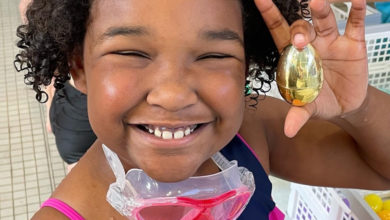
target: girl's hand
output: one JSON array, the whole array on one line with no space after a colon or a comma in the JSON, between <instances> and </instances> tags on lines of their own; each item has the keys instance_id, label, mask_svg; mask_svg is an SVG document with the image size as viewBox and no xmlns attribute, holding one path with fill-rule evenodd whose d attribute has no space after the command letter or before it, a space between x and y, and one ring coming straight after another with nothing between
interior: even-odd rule
<instances>
[{"instance_id":1,"label":"girl's hand","mask_svg":"<svg viewBox=\"0 0 390 220\"><path fill-rule=\"evenodd\" d=\"M291 42L297 49L304 48L309 42L315 47L322 60L324 72L324 80L323 87L319 95L315 101L302 107L291 107L286 117L284 128L285 135L289 137L294 137L303 125L313 116L324 119L329 119L342 116L358 110L362 105L367 95L368 79L368 66L365 41L364 19L366 11L365 8L366 3L365 0L352 0L352 6L344 35L339 34L336 21L328 0L312 0L310 3L313 25L303 20L296 21L290 27L277 8L271 0L254 0L263 17L271 33L277 47L280 52Z\"/></svg>"}]
</instances>

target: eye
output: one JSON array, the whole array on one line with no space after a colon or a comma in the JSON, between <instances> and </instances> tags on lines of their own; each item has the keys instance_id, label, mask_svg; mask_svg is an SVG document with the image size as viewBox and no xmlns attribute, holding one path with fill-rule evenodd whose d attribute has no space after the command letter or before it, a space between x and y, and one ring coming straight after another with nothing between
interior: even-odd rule
<instances>
[{"instance_id":1,"label":"eye","mask_svg":"<svg viewBox=\"0 0 390 220\"><path fill-rule=\"evenodd\" d=\"M226 54L214 53L208 53L210 54L206 54L199 57L198 60L213 59L222 59L231 58L234 56Z\"/></svg>"},{"instance_id":2,"label":"eye","mask_svg":"<svg viewBox=\"0 0 390 220\"><path fill-rule=\"evenodd\" d=\"M149 55L143 52L139 51L115 51L113 52L112 53L112 54L124 56L131 56L135 57L142 58L150 59Z\"/></svg>"}]
</instances>

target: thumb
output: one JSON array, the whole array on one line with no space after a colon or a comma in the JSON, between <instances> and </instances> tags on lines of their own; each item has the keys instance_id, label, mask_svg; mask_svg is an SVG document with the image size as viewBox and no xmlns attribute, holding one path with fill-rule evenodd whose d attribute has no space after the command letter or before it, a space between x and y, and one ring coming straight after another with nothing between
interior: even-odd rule
<instances>
[{"instance_id":1,"label":"thumb","mask_svg":"<svg viewBox=\"0 0 390 220\"><path fill-rule=\"evenodd\" d=\"M290 108L285 119L284 130L285 135L290 138L293 138L303 126L310 118L313 115L314 111L314 103L312 103L306 105L302 107L296 107L294 106Z\"/></svg>"}]
</instances>

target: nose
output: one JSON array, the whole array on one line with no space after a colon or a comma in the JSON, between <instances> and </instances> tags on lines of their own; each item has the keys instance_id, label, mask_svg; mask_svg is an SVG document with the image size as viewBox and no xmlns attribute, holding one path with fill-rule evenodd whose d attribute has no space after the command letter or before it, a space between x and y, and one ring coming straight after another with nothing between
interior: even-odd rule
<instances>
[{"instance_id":1,"label":"nose","mask_svg":"<svg viewBox=\"0 0 390 220\"><path fill-rule=\"evenodd\" d=\"M146 100L149 105L158 106L168 111L175 112L184 109L193 105L198 101L198 97L195 91L188 82L186 82L184 74L168 74L167 77L162 78L160 77L155 82L152 89L148 93Z\"/></svg>"}]
</instances>

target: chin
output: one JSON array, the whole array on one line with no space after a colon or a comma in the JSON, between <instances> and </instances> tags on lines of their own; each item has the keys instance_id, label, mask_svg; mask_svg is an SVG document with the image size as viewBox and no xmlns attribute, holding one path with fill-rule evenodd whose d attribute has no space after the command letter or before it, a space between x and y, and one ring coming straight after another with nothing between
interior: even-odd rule
<instances>
[{"instance_id":1,"label":"chin","mask_svg":"<svg viewBox=\"0 0 390 220\"><path fill-rule=\"evenodd\" d=\"M181 181L187 179L195 174L198 169L199 166L194 166L194 163L189 163L185 164L181 163L173 163L171 162L176 160L172 160L169 162L165 163L161 162L158 166L147 166L144 168L142 168L150 177L158 181L163 182L176 182Z\"/></svg>"},{"instance_id":2,"label":"chin","mask_svg":"<svg viewBox=\"0 0 390 220\"><path fill-rule=\"evenodd\" d=\"M156 180L160 182L168 182L166 183L173 182L177 182L182 181L189 178L190 177L194 175L183 175L183 173L179 174L181 175L176 174L172 174L162 173L164 174L151 175L147 174L151 177Z\"/></svg>"}]
</instances>

